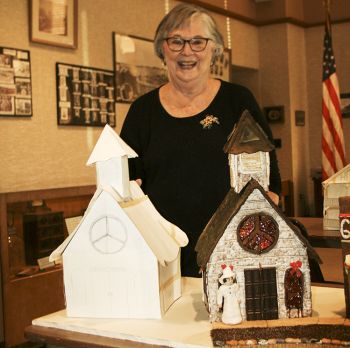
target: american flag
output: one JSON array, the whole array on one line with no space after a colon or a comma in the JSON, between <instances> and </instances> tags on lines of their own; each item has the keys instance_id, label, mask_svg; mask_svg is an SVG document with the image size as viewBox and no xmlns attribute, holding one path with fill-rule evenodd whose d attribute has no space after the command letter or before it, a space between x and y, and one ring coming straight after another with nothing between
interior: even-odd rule
<instances>
[{"instance_id":1,"label":"american flag","mask_svg":"<svg viewBox=\"0 0 350 348\"><path fill-rule=\"evenodd\" d=\"M323 80L322 121L322 176L324 180L331 176L345 166L345 150L343 132L342 117L340 103L340 98L338 81L336 73L336 69L335 58L333 53L329 12L327 10L326 20L324 42L323 69Z\"/></svg>"}]
</instances>

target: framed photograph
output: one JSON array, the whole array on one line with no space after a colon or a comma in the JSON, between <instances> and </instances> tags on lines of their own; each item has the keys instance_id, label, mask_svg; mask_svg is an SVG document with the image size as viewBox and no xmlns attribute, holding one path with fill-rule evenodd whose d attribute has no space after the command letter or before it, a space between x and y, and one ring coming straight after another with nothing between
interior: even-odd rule
<instances>
[{"instance_id":1,"label":"framed photograph","mask_svg":"<svg viewBox=\"0 0 350 348\"><path fill-rule=\"evenodd\" d=\"M263 112L265 116L267 121L270 123L284 123L284 107L282 106L272 106L268 107L264 107L263 109Z\"/></svg>"},{"instance_id":2,"label":"framed photograph","mask_svg":"<svg viewBox=\"0 0 350 348\"><path fill-rule=\"evenodd\" d=\"M232 67L231 60L231 50L226 48L225 48L223 52L220 56L216 58L211 67L211 75L213 78L217 78L226 81L230 82L231 80L231 72L232 70L231 65Z\"/></svg>"},{"instance_id":3,"label":"framed photograph","mask_svg":"<svg viewBox=\"0 0 350 348\"><path fill-rule=\"evenodd\" d=\"M166 70L161 61L154 52L153 46L153 42L150 40L134 36L113 33L114 59L115 83L115 95L117 103L131 103L138 97L160 86L168 81Z\"/></svg>"},{"instance_id":4,"label":"framed photograph","mask_svg":"<svg viewBox=\"0 0 350 348\"><path fill-rule=\"evenodd\" d=\"M57 121L59 125L97 126L101 127L107 124L114 127L116 123L115 111L114 88L114 75L113 71L62 63L56 63L57 104Z\"/></svg>"},{"instance_id":5,"label":"framed photograph","mask_svg":"<svg viewBox=\"0 0 350 348\"><path fill-rule=\"evenodd\" d=\"M71 48L77 48L77 22L78 0L29 0L29 9L30 41L50 45Z\"/></svg>"},{"instance_id":6,"label":"framed photograph","mask_svg":"<svg viewBox=\"0 0 350 348\"><path fill-rule=\"evenodd\" d=\"M350 93L341 93L340 96L341 107L342 115L343 118L350 118Z\"/></svg>"},{"instance_id":7,"label":"framed photograph","mask_svg":"<svg viewBox=\"0 0 350 348\"><path fill-rule=\"evenodd\" d=\"M14 48L0 47L0 116L18 116L23 117L28 116L32 116L32 95L31 80L30 57L30 52L26 50L16 49Z\"/></svg>"}]
</instances>

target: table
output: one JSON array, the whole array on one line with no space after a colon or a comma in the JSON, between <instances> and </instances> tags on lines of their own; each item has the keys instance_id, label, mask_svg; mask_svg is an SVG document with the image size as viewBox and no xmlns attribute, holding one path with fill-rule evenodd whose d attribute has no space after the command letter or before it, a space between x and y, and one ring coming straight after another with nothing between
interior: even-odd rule
<instances>
[{"instance_id":1,"label":"table","mask_svg":"<svg viewBox=\"0 0 350 348\"><path fill-rule=\"evenodd\" d=\"M340 232L336 230L323 230L323 218L307 217L297 217L296 219L302 223L308 231L309 241L319 255L323 262L320 266L325 280L327 282L332 282L342 284L344 281L342 265L343 265Z\"/></svg>"},{"instance_id":2,"label":"table","mask_svg":"<svg viewBox=\"0 0 350 348\"><path fill-rule=\"evenodd\" d=\"M340 242L341 238L339 230L327 230L323 229L323 218L311 217L296 217L296 219L302 223L306 228L308 232L310 239L311 243L315 246L327 247L336 248L341 248L341 244ZM316 244L322 244L320 245L314 245Z\"/></svg>"},{"instance_id":3,"label":"table","mask_svg":"<svg viewBox=\"0 0 350 348\"><path fill-rule=\"evenodd\" d=\"M32 325L26 328L25 333L26 338L34 342L39 342L68 348L79 347L89 348L106 347L128 347L132 348L141 347L148 347L152 345L159 347L172 347L205 348L211 347L210 331L212 327L208 320L208 314L202 301L201 279L195 278L182 278L183 295L167 312L163 320L97 319L67 318L65 309L33 320ZM314 314L326 318L342 318L345 314L344 290L340 288L320 287L312 287Z\"/></svg>"}]
</instances>

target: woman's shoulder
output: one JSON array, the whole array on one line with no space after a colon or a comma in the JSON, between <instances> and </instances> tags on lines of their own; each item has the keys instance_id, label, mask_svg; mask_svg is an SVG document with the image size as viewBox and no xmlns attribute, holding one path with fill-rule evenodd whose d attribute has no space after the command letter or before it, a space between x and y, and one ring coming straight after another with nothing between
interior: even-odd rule
<instances>
[{"instance_id":1,"label":"woman's shoulder","mask_svg":"<svg viewBox=\"0 0 350 348\"><path fill-rule=\"evenodd\" d=\"M228 104L236 108L245 108L249 109L251 108L256 109L256 100L252 92L246 87L236 83L226 82L228 81L221 81L220 97L223 102Z\"/></svg>"},{"instance_id":2,"label":"woman's shoulder","mask_svg":"<svg viewBox=\"0 0 350 348\"><path fill-rule=\"evenodd\" d=\"M125 122L129 123L130 122L135 122L139 124L141 123L143 124L154 114L158 113L159 107L158 108L159 102L157 102L159 99L159 88L150 91L140 96L132 102L127 113Z\"/></svg>"},{"instance_id":3,"label":"woman's shoulder","mask_svg":"<svg viewBox=\"0 0 350 348\"><path fill-rule=\"evenodd\" d=\"M136 98L134 102L133 101L132 106L143 106L149 104L154 104L155 101L159 99L159 88L161 87L158 87Z\"/></svg>"},{"instance_id":4,"label":"woman's shoulder","mask_svg":"<svg viewBox=\"0 0 350 348\"><path fill-rule=\"evenodd\" d=\"M246 87L242 85L235 83L224 81L223 80L221 81L222 91L225 93L247 94L250 94L251 96L251 91Z\"/></svg>"}]
</instances>

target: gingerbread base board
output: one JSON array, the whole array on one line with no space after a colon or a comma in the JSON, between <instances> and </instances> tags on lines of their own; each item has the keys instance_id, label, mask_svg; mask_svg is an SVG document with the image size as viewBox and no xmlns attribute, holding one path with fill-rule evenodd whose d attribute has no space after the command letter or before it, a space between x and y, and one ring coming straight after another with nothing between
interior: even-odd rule
<instances>
[{"instance_id":1,"label":"gingerbread base board","mask_svg":"<svg viewBox=\"0 0 350 348\"><path fill-rule=\"evenodd\" d=\"M245 328L235 328L231 327L219 328L215 328L211 330L211 336L214 347L250 345L279 344L314 344L326 344L350 346L350 326L345 324L322 324L317 324L299 325L285 326L263 327L257 327L252 325L251 329Z\"/></svg>"}]
</instances>

